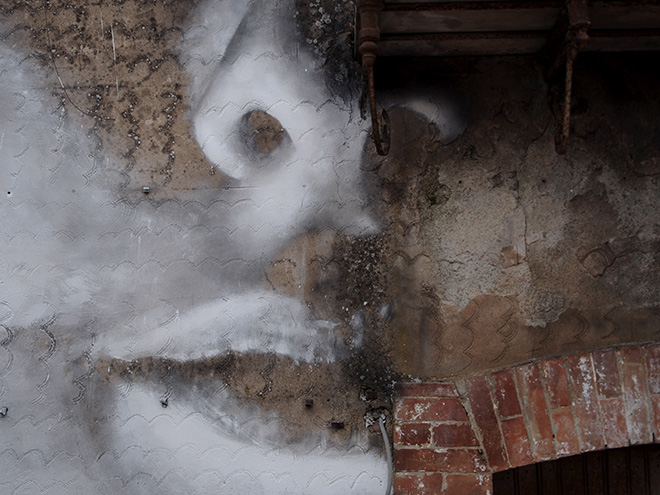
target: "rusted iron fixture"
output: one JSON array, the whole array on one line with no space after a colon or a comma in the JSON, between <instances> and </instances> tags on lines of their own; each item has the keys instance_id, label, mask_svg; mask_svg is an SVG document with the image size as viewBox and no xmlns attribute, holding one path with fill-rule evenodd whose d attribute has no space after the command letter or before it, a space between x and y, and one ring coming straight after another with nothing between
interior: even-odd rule
<instances>
[{"instance_id":1,"label":"rusted iron fixture","mask_svg":"<svg viewBox=\"0 0 660 495\"><path fill-rule=\"evenodd\" d=\"M383 8L384 4L383 0L358 0L357 5L360 23L358 38L359 52L361 56L363 74L366 76L373 137L378 155L385 156L389 152L390 144L389 116L384 109L378 111L375 94L374 67L380 34L378 14Z\"/></svg>"},{"instance_id":2,"label":"rusted iron fixture","mask_svg":"<svg viewBox=\"0 0 660 495\"><path fill-rule=\"evenodd\" d=\"M564 94L563 111L561 133L556 149L559 154L565 154L567 149L567 144L570 131L570 123L572 92L573 65L579 51L587 46L589 39L588 32L590 25L588 11L587 0L567 0L568 28L566 33L565 90Z\"/></svg>"},{"instance_id":3,"label":"rusted iron fixture","mask_svg":"<svg viewBox=\"0 0 660 495\"><path fill-rule=\"evenodd\" d=\"M558 78L564 89L560 106L556 135L556 151L561 154L566 152L570 133L572 88L575 60L580 51L602 52L617 51L660 51L660 4L658 0L356 0L356 49L361 54L363 71L368 90L374 140L379 154L384 155L389 148L389 124L386 112L379 112L376 104L374 78L375 57L435 57L466 56L470 57L541 54L541 58L549 62L548 79Z\"/></svg>"}]
</instances>

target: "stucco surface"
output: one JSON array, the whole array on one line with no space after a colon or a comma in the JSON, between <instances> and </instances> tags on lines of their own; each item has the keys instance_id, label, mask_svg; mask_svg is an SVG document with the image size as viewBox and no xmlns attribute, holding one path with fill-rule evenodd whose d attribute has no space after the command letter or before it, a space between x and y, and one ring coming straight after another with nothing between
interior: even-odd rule
<instances>
[{"instance_id":1,"label":"stucco surface","mask_svg":"<svg viewBox=\"0 0 660 495\"><path fill-rule=\"evenodd\" d=\"M319 296L333 311L313 311L295 274L326 252L330 256L340 243L349 254L353 237L376 233L380 227L365 195L360 165L366 132L354 103L326 90L320 56L299 36L293 4L210 2L197 6L187 2L3 2L0 139L3 193L1 276L2 367L0 400L3 406L0 489L3 493L381 493L388 477L380 437L367 431L362 417L368 408L385 406L387 398L363 394L347 359L359 349L362 327L340 326L332 291ZM295 260L279 254L288 246L302 248ZM314 8L307 16L323 16Z\"/></svg>"},{"instance_id":2,"label":"stucco surface","mask_svg":"<svg viewBox=\"0 0 660 495\"><path fill-rule=\"evenodd\" d=\"M560 87L544 79L542 63L528 58L378 63L379 102L390 110L393 143L388 157L375 156L351 42L353 11L351 2L15 2L3 0L0 31L0 173L2 208L0 223L0 406L9 408L0 421L0 490L9 493L383 493L388 473L379 431L364 424L365 413L391 418L391 387L399 379L457 376L622 343L656 341L660 330L658 250L660 235L658 132L659 77L655 55L603 55L578 58L572 136L566 156L554 153Z\"/></svg>"},{"instance_id":3,"label":"stucco surface","mask_svg":"<svg viewBox=\"0 0 660 495\"><path fill-rule=\"evenodd\" d=\"M408 350L397 354L399 363L413 375L446 376L483 369L499 368L534 358L639 341L655 341L660 329L658 310L658 161L656 105L657 72L654 68L655 54L584 55L577 66L571 141L566 156L555 153L557 100L561 95L562 85L544 80L542 65L531 59L508 59L446 62L443 68L434 67L430 74L470 94L470 122L465 133L449 145L437 146L420 155L419 187L409 193L417 214L409 220L408 242L414 246L407 258L419 267L418 282L405 284L420 289L403 297L411 311L395 324L399 346ZM419 143L401 146L400 156L410 156ZM411 318L416 318L417 334L408 331ZM434 143L429 133L426 143Z\"/></svg>"}]
</instances>

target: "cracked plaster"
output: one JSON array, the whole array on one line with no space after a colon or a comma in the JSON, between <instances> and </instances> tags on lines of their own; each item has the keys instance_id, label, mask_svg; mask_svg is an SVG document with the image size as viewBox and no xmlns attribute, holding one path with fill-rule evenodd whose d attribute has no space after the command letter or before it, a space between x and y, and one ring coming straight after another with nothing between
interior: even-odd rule
<instances>
[{"instance_id":1,"label":"cracked plaster","mask_svg":"<svg viewBox=\"0 0 660 495\"><path fill-rule=\"evenodd\" d=\"M392 117L392 152L384 159L373 154L350 53L351 3L325 2L279 6L283 26L300 33L299 42L277 33L266 11L243 23L249 4L225 2L80 2L2 2L3 130L2 161L6 216L0 225L3 294L0 401L10 407L0 426L8 431L0 486L14 491L31 484L42 493L138 493L145 490L207 492L220 483L229 493L381 493L386 472L378 431L366 429L362 417L367 409L390 408L392 382L400 378L444 377L503 367L533 359L658 338L658 226L657 69L642 56L596 56L580 58L576 70L574 133L566 157L554 154L556 95L532 59L456 60L378 70L385 103ZM237 149L264 125L284 128L288 136Z\"/></svg>"}]
</instances>

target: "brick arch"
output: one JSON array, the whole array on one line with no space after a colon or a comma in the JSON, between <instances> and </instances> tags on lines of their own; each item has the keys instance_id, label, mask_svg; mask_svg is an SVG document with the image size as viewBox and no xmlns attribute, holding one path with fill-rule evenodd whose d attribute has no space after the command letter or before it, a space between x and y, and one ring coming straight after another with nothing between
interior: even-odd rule
<instances>
[{"instance_id":1,"label":"brick arch","mask_svg":"<svg viewBox=\"0 0 660 495\"><path fill-rule=\"evenodd\" d=\"M529 464L592 451L660 441L660 345L654 344L595 351L540 361L441 383L401 383L397 385L394 436L394 495L492 495L492 473Z\"/></svg>"}]
</instances>

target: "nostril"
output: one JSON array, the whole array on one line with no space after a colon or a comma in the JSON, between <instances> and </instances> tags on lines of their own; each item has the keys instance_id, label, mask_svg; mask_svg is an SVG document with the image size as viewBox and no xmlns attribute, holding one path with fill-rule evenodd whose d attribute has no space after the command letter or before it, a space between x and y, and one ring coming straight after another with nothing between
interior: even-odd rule
<instances>
[{"instance_id":1,"label":"nostril","mask_svg":"<svg viewBox=\"0 0 660 495\"><path fill-rule=\"evenodd\" d=\"M256 110L245 114L244 120L247 129L245 133L245 146L254 151L258 151L261 156L268 156L281 146L283 141L290 140L286 131L278 120L271 115L261 110Z\"/></svg>"}]
</instances>

